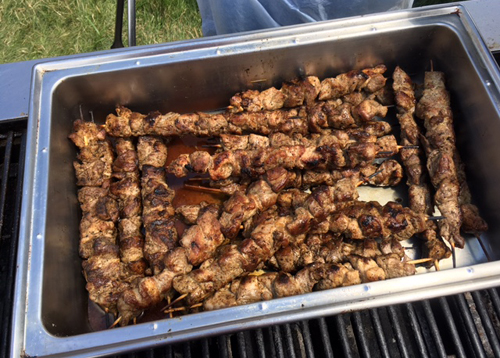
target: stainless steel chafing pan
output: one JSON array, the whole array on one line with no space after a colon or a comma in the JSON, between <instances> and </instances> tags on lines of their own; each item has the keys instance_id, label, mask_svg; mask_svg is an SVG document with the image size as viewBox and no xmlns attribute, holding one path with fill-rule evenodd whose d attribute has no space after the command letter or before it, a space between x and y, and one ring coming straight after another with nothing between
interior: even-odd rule
<instances>
[{"instance_id":1,"label":"stainless steel chafing pan","mask_svg":"<svg viewBox=\"0 0 500 358\"><path fill-rule=\"evenodd\" d=\"M13 323L12 354L77 356L107 354L247 328L432 297L500 285L500 213L500 190L497 183L500 173L500 74L469 16L459 7L439 7L428 10L412 10L235 35L101 53L38 65L33 70L27 155ZM410 73L421 74L430 67L431 59L435 68L446 73L456 119L456 130L470 185L477 203L490 225L490 231L482 237L493 261L488 263L475 238L468 238L467 249L458 253L458 268L420 274L415 276L337 289L211 312L207 312L93 333L88 322L88 303L78 250L78 225L80 220L72 162L77 154L67 137L74 119L90 111L99 122L120 103L143 113L151 110L187 112L221 108L232 94L246 88L265 88L304 74L314 74L322 78L348 70L385 62L391 72L397 64Z\"/></svg>"}]
</instances>

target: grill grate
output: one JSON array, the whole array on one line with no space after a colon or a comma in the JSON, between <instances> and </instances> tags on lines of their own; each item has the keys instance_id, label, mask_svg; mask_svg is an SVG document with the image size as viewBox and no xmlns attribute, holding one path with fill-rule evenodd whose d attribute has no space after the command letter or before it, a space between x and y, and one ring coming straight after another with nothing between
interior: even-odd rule
<instances>
[{"instance_id":1,"label":"grill grate","mask_svg":"<svg viewBox=\"0 0 500 358\"><path fill-rule=\"evenodd\" d=\"M202 357L243 358L250 357L269 358L294 357L298 358L327 357L381 357L385 358L406 357L499 357L500 315L499 317L500 297L496 288L434 299L373 309L317 319L269 327L169 346L122 356L126 357Z\"/></svg>"},{"instance_id":2,"label":"grill grate","mask_svg":"<svg viewBox=\"0 0 500 358\"><path fill-rule=\"evenodd\" d=\"M249 358L257 357L261 358L366 357L382 358L402 357L500 357L500 298L498 289L485 290L411 303L379 308L310 320L262 328L156 348L127 354L120 357L157 357L188 358L192 357ZM0 315L1 319L0 356L8 356L9 348L13 285L22 187L22 176L26 135L26 121L1 125L0 138Z\"/></svg>"},{"instance_id":3,"label":"grill grate","mask_svg":"<svg viewBox=\"0 0 500 358\"><path fill-rule=\"evenodd\" d=\"M1 331L0 336L0 356L8 357L12 308L12 299L14 284L14 273L16 258L22 188L22 176L26 135L25 133L26 123L23 121L4 125L0 137L0 171L1 175L0 184L0 302Z\"/></svg>"}]
</instances>

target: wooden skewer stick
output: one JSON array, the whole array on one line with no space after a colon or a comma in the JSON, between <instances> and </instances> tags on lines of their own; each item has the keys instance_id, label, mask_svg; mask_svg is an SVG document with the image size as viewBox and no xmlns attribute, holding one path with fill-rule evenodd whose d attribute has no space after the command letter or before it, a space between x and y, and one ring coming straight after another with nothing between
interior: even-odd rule
<instances>
[{"instance_id":1,"label":"wooden skewer stick","mask_svg":"<svg viewBox=\"0 0 500 358\"><path fill-rule=\"evenodd\" d=\"M434 261L434 266L436 270L436 271L440 271L439 262L437 259Z\"/></svg>"},{"instance_id":2,"label":"wooden skewer stick","mask_svg":"<svg viewBox=\"0 0 500 358\"><path fill-rule=\"evenodd\" d=\"M169 303L168 304L168 305L163 308L162 307L162 311L167 309L169 308L176 303L182 300L186 297L187 297L188 293L184 294L178 297L173 301Z\"/></svg>"},{"instance_id":3,"label":"wooden skewer stick","mask_svg":"<svg viewBox=\"0 0 500 358\"><path fill-rule=\"evenodd\" d=\"M183 306L181 307L170 308L166 310L164 310L164 313L168 313L170 316L171 319L173 316L172 314L175 312L184 311L188 309L191 309L200 307L204 304L202 303L197 303L187 308Z\"/></svg>"},{"instance_id":4,"label":"wooden skewer stick","mask_svg":"<svg viewBox=\"0 0 500 358\"><path fill-rule=\"evenodd\" d=\"M173 313L176 312L182 311L186 310L186 307L178 307L174 308L171 308L167 310L164 311L164 313L169 314L169 317L172 318L173 318Z\"/></svg>"},{"instance_id":5,"label":"wooden skewer stick","mask_svg":"<svg viewBox=\"0 0 500 358\"><path fill-rule=\"evenodd\" d=\"M419 146L417 145L408 145L402 146L404 145L398 145L397 148L398 150L405 149L419 149Z\"/></svg>"},{"instance_id":6,"label":"wooden skewer stick","mask_svg":"<svg viewBox=\"0 0 500 358\"><path fill-rule=\"evenodd\" d=\"M409 264L414 264L414 265L422 263L424 263L434 260L431 258L421 258L423 259L419 259L407 261L405 262Z\"/></svg>"},{"instance_id":7,"label":"wooden skewer stick","mask_svg":"<svg viewBox=\"0 0 500 358\"><path fill-rule=\"evenodd\" d=\"M134 317L133 320L133 324L136 325L137 323L137 317Z\"/></svg>"},{"instance_id":8,"label":"wooden skewer stick","mask_svg":"<svg viewBox=\"0 0 500 358\"><path fill-rule=\"evenodd\" d=\"M175 308L171 308L169 309L164 311L164 313L169 314L169 317L172 318L173 318L173 313L175 312L184 311L187 309L184 307L179 307Z\"/></svg>"},{"instance_id":9,"label":"wooden skewer stick","mask_svg":"<svg viewBox=\"0 0 500 358\"><path fill-rule=\"evenodd\" d=\"M185 188L195 190L209 192L211 192L219 194L226 194L221 189L215 188L206 187L202 186L190 185L185 183L184 186Z\"/></svg>"},{"instance_id":10,"label":"wooden skewer stick","mask_svg":"<svg viewBox=\"0 0 500 358\"><path fill-rule=\"evenodd\" d=\"M205 144L200 147L207 148L222 148L222 145L220 144Z\"/></svg>"},{"instance_id":11,"label":"wooden skewer stick","mask_svg":"<svg viewBox=\"0 0 500 358\"><path fill-rule=\"evenodd\" d=\"M110 329L114 327L122 320L122 316L119 316L109 328Z\"/></svg>"},{"instance_id":12,"label":"wooden skewer stick","mask_svg":"<svg viewBox=\"0 0 500 358\"><path fill-rule=\"evenodd\" d=\"M169 294L167 297L167 301L168 305L171 305L171 297ZM171 311L169 313L169 317L172 318L173 318L173 315ZM166 311L165 312L166 314Z\"/></svg>"}]
</instances>

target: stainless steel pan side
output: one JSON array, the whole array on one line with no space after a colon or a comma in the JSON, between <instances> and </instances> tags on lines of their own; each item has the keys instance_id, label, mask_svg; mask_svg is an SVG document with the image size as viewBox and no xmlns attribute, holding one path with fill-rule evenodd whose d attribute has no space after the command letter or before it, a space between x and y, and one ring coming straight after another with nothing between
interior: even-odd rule
<instances>
[{"instance_id":1,"label":"stainless steel pan side","mask_svg":"<svg viewBox=\"0 0 500 358\"><path fill-rule=\"evenodd\" d=\"M473 194L491 229L483 238L494 261L500 256L500 203L500 192L497 179L500 175L499 139L500 135L500 77L497 68L464 9L457 7L440 7L430 10L412 10L236 35L110 52L38 65L33 72L24 194L16 283L12 354L76 356L102 355L253 327L450 294L500 285L500 265L498 261L488 263L476 240L470 237L466 249L458 253L459 268L370 284L354 286L211 312L207 312L94 333L88 323L88 303L78 250L78 226L80 221L72 163L77 153L67 137L71 130L73 120L91 111L95 120L101 124L118 103L145 112L153 110L187 112L216 109L226 105L229 97L236 92L251 87L259 89L279 84L284 80L307 74L325 77L350 69L385 63L391 71L397 64L415 75L429 69L431 59L435 68L446 72L453 101L458 139Z\"/></svg>"}]
</instances>

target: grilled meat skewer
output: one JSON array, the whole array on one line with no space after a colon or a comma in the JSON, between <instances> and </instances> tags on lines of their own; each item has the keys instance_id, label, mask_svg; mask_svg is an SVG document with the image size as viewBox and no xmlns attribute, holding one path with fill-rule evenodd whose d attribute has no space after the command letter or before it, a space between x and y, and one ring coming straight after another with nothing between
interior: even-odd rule
<instances>
[{"instance_id":1,"label":"grilled meat skewer","mask_svg":"<svg viewBox=\"0 0 500 358\"><path fill-rule=\"evenodd\" d=\"M384 187L389 186L395 186L399 184L403 176L403 170L400 164L394 160L390 159L384 161L377 166L376 164L370 164L364 167L358 168L339 170L307 171L287 170L282 167L278 167L267 171L263 177L271 187L273 191L278 192L286 188L299 188L303 189L321 185L325 185L332 186L341 179L348 178L353 178L364 185L368 185ZM225 193L231 195L238 190L245 190L248 184L247 178L231 177L227 179L218 181L213 181L208 178L196 178L190 180L202 182L208 180L208 185L212 188L218 188Z\"/></svg>"},{"instance_id":2,"label":"grilled meat skewer","mask_svg":"<svg viewBox=\"0 0 500 358\"><path fill-rule=\"evenodd\" d=\"M361 143L353 144L345 148L341 148L337 145L313 146L287 146L276 148L269 148L247 151L243 150L231 151L224 151L211 156L208 152L200 151L189 154L182 154L168 166L168 171L178 177L183 177L192 172L203 174L208 172L212 180L219 180L243 174L254 176L262 175L268 170L278 167L282 167L286 169L311 169L315 170L353 168L357 166L364 166L372 162L377 156L386 157L396 154L399 149L394 136L379 137L375 143Z\"/></svg>"},{"instance_id":3,"label":"grilled meat skewer","mask_svg":"<svg viewBox=\"0 0 500 358\"><path fill-rule=\"evenodd\" d=\"M151 135L157 135L165 137L191 135L203 137L208 137L218 136L223 133L242 134L247 132L267 135L277 132L306 134L310 131L319 132L329 128L343 129L360 127L368 124L370 128L377 128L373 124L373 120L376 116L385 117L387 111L386 107L373 100L366 99L355 107L350 103L344 103L340 100L334 101L321 102L310 108L302 107L291 109L259 112L226 113L218 113L212 114L199 112L199 113L182 114L171 112L163 115L159 112L152 112L147 115L134 112L124 107L116 108L117 115L109 114L106 119L105 127L108 134L115 137L125 137Z\"/></svg>"},{"instance_id":4,"label":"grilled meat skewer","mask_svg":"<svg viewBox=\"0 0 500 358\"><path fill-rule=\"evenodd\" d=\"M314 133L308 136L297 133L289 135L279 132L273 133L268 136L254 134L246 135L220 134L220 148L225 151L232 150L253 150L266 148L270 147L277 148L284 146L289 146L300 145L309 146L338 145L343 148L351 144L358 142L376 142L377 138L386 135L390 132L391 127L384 122L375 122L367 128L361 127L348 130L329 130L322 133Z\"/></svg>"},{"instance_id":5,"label":"grilled meat skewer","mask_svg":"<svg viewBox=\"0 0 500 358\"><path fill-rule=\"evenodd\" d=\"M113 164L113 177L119 180L111 184L110 191L117 199L120 213L120 221L118 227L120 247L120 256L122 261L134 272L139 276L143 276L148 264L145 262L143 249L144 245L144 239L141 230L142 223L141 218L142 211L141 202L141 192L138 163L138 157L134 145L130 139L123 139L121 138L116 141L116 149L117 157Z\"/></svg>"},{"instance_id":6,"label":"grilled meat skewer","mask_svg":"<svg viewBox=\"0 0 500 358\"><path fill-rule=\"evenodd\" d=\"M403 240L425 229L425 217L412 212L396 203L389 203L383 207L376 203L351 202L343 205L345 209L336 213L337 207L328 187L321 187L312 192L305 201L303 205L295 210L295 215L275 216L268 216L254 228L249 237L237 244L232 244L221 247L219 255L213 259L205 261L199 268L187 274L181 275L174 278L174 287L180 294L188 294L186 299L189 304L200 302L217 290L223 287L236 278L254 270L262 263L268 260L281 248L300 240L300 235L306 234L312 227L313 221L322 222L332 213L329 230L335 234L344 235L353 239L362 239L366 237L392 237Z\"/></svg>"},{"instance_id":7,"label":"grilled meat skewer","mask_svg":"<svg viewBox=\"0 0 500 358\"><path fill-rule=\"evenodd\" d=\"M80 150L77 156L78 161L73 163L77 179L77 186L108 186L112 175L113 152L110 144L106 139L106 133L104 129L96 125L92 122L86 122L82 120L76 120L73 125L73 132L68 136Z\"/></svg>"},{"instance_id":8,"label":"grilled meat skewer","mask_svg":"<svg viewBox=\"0 0 500 358\"><path fill-rule=\"evenodd\" d=\"M119 249L117 243L116 223L119 217L119 211L118 202L109 194L109 185L111 180L113 157L111 145L106 141L105 132L94 123L75 120L73 130L69 137L79 149L78 159L82 162L74 162L77 184L82 187L78 193L78 198L82 212L82 218L80 224L80 256L84 259L82 263L83 273L87 282L86 287L90 299L108 312L115 313L118 296L129 286L127 280L131 276L127 268L120 260Z\"/></svg>"},{"instance_id":9,"label":"grilled meat skewer","mask_svg":"<svg viewBox=\"0 0 500 358\"><path fill-rule=\"evenodd\" d=\"M139 138L137 146L139 165L142 174L141 181L141 189L143 211L142 215L142 219L145 231L145 235L144 254L155 274L162 272L164 268L164 259L166 254L171 250L178 246L178 237L173 219L175 211L172 205L175 193L168 185L166 181L164 167L167 156L167 147L161 138L146 136Z\"/></svg>"},{"instance_id":10,"label":"grilled meat skewer","mask_svg":"<svg viewBox=\"0 0 500 358\"><path fill-rule=\"evenodd\" d=\"M422 158L424 154L422 149L402 149L400 153L407 175L407 182L409 194L409 207L416 212L428 215L432 215L434 211L434 205L432 199L431 189L428 176L427 169ZM393 76L394 81L393 85L398 112L397 117L401 127L401 143L404 145L420 145L420 140L421 132L414 118L415 107L416 101L412 82L410 78L400 67L396 67ZM451 251L437 234L437 225L432 221L427 221L428 228L421 235L425 241L426 257L430 257L438 261L450 257Z\"/></svg>"},{"instance_id":11,"label":"grilled meat skewer","mask_svg":"<svg viewBox=\"0 0 500 358\"><path fill-rule=\"evenodd\" d=\"M425 136L421 138L425 145L427 160L427 167L429 171L432 183L436 190L435 201L440 211L447 219L442 221L439 225L441 235L454 246L464 247L465 242L460 233L460 229L462 222L462 217L459 204L459 196L460 186L458 180L456 167L453 158L455 150L455 134L453 126L451 109L449 105L449 96L444 87L444 75L439 72L426 72L424 82L425 89L416 109L417 116L423 120L426 131Z\"/></svg>"},{"instance_id":12,"label":"grilled meat skewer","mask_svg":"<svg viewBox=\"0 0 500 358\"><path fill-rule=\"evenodd\" d=\"M359 284L363 282L370 282L415 274L415 266L404 262L395 254L376 256L375 259L353 255L349 257L351 263L326 263L316 262L308 265L294 275L283 272L272 272L259 275L249 275L235 280L204 301L203 306L205 310L213 310L278 298L302 294L318 290L322 290Z\"/></svg>"},{"instance_id":13,"label":"grilled meat skewer","mask_svg":"<svg viewBox=\"0 0 500 358\"><path fill-rule=\"evenodd\" d=\"M301 80L295 80L283 83L281 90L272 87L264 91L248 90L233 96L230 100L231 107L230 111L234 113L246 111L251 112L256 112L266 110L274 110L282 108L301 106L305 104L309 106L313 104L317 99L324 100L339 98L352 92L364 90L370 93L376 92L384 87L386 80L382 75L386 70L385 65L380 65L373 68L369 68L359 71L352 71L341 74L334 78L328 78L320 82L318 78L314 76L309 76Z\"/></svg>"},{"instance_id":14,"label":"grilled meat skewer","mask_svg":"<svg viewBox=\"0 0 500 358\"><path fill-rule=\"evenodd\" d=\"M402 259L405 254L404 248L397 239L390 239L382 241L380 244L373 238L368 238L364 240L350 240L327 233L325 234L309 234L304 242L292 244L277 251L273 258L268 262L267 266L279 271L288 272L295 272L301 268L313 262L330 263L339 263L346 262L351 254L369 258L374 258L381 255L396 254Z\"/></svg>"},{"instance_id":15,"label":"grilled meat skewer","mask_svg":"<svg viewBox=\"0 0 500 358\"><path fill-rule=\"evenodd\" d=\"M135 318L140 315L142 311L159 303L171 292L173 278L178 275L187 273L191 271L193 266L211 257L219 245L224 242L224 237L221 232L218 217L219 207L212 205L205 205L198 211L196 223L185 230L179 242L180 246L176 246L164 254L161 264L162 270L153 276L146 277L135 281L133 285L121 295L117 303L119 313L122 318L120 322L121 325L127 325L130 320Z\"/></svg>"},{"instance_id":16,"label":"grilled meat skewer","mask_svg":"<svg viewBox=\"0 0 500 358\"><path fill-rule=\"evenodd\" d=\"M460 207L461 221L461 229L467 233L472 233L477 235L488 230L488 225L480 216L478 208L471 203L471 194L466 179L464 167L457 149L455 145L455 133L453 127L453 117L450 104L449 94L446 89L444 73L437 71L426 72L424 83L427 91L419 102L416 109L417 116L423 120L428 132L426 135L430 149L438 148L447 153L447 156L452 158L454 168L453 179L454 183L458 182L459 187L458 196L458 202Z\"/></svg>"},{"instance_id":17,"label":"grilled meat skewer","mask_svg":"<svg viewBox=\"0 0 500 358\"><path fill-rule=\"evenodd\" d=\"M453 245L463 249L465 242L459 232L463 225L463 231L477 233L487 230L487 224L479 215L478 208L471 204L470 192L466 183L465 174L456 146L453 125L453 115L451 109L449 95L445 87L445 79L443 72L432 71L425 73L424 85L425 89L422 97L416 107L416 115L423 120L427 131L423 139L428 159L427 166L431 175L432 182L436 189L435 199L441 213L448 218L440 223L441 234ZM464 214L467 215L465 226L463 224Z\"/></svg>"}]
</instances>

